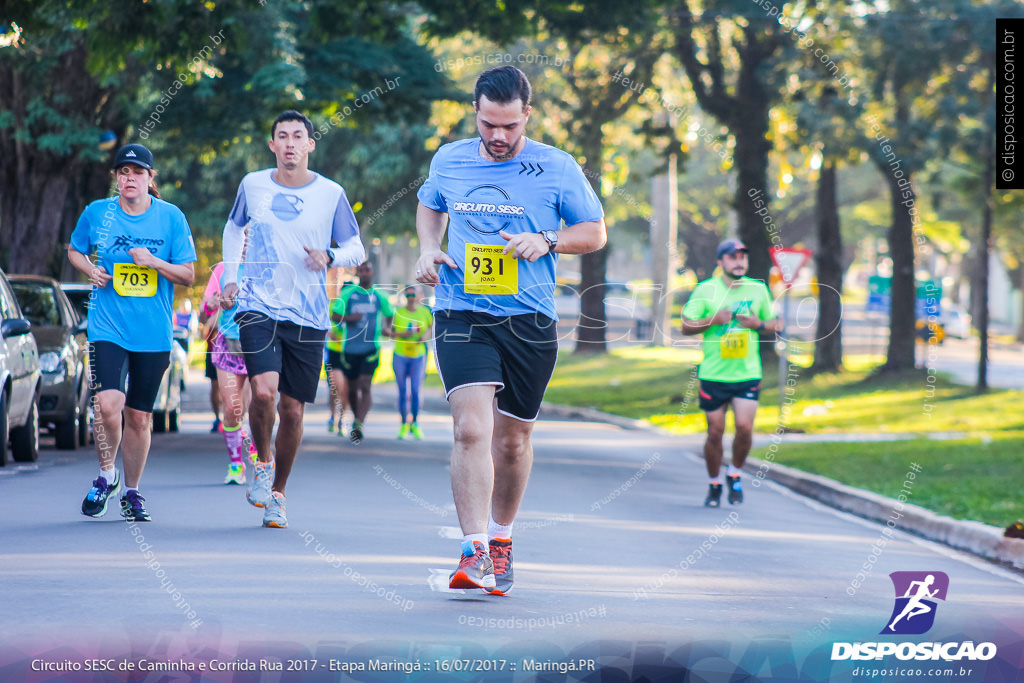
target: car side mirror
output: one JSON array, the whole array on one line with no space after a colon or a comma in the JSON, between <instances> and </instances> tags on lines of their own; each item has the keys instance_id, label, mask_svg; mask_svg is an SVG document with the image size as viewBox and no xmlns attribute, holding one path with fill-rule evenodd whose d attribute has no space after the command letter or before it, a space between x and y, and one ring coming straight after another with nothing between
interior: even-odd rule
<instances>
[{"instance_id":1,"label":"car side mirror","mask_svg":"<svg viewBox=\"0 0 1024 683\"><path fill-rule=\"evenodd\" d=\"M0 325L0 335L4 338L20 336L30 333L31 329L31 323L27 320L23 318L5 319Z\"/></svg>"}]
</instances>

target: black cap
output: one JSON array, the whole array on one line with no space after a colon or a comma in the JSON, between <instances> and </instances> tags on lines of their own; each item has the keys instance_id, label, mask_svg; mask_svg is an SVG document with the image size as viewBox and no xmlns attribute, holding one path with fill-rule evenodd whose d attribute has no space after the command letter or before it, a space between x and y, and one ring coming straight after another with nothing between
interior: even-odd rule
<instances>
[{"instance_id":1,"label":"black cap","mask_svg":"<svg viewBox=\"0 0 1024 683\"><path fill-rule=\"evenodd\" d=\"M747 252L747 248L740 240L733 238L721 242L717 248L717 259L721 259L725 255L730 255L740 251Z\"/></svg>"},{"instance_id":2,"label":"black cap","mask_svg":"<svg viewBox=\"0 0 1024 683\"><path fill-rule=\"evenodd\" d=\"M146 169L154 169L154 159L150 150L141 144L129 144L120 148L116 155L113 167L115 169L129 163L134 164Z\"/></svg>"}]
</instances>

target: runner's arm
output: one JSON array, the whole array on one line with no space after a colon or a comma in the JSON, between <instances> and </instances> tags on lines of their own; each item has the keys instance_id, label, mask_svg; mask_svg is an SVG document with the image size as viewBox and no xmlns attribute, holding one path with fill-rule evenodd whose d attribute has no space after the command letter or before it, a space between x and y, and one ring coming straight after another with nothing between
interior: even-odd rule
<instances>
[{"instance_id":1,"label":"runner's arm","mask_svg":"<svg viewBox=\"0 0 1024 683\"><path fill-rule=\"evenodd\" d=\"M418 239L420 244L420 257L416 263L416 280L422 284L437 285L440 281L436 265L443 264L453 268L458 268L456 262L441 249L441 243L447 227L448 215L430 208L421 203L417 207L416 227Z\"/></svg>"},{"instance_id":2,"label":"runner's arm","mask_svg":"<svg viewBox=\"0 0 1024 683\"><path fill-rule=\"evenodd\" d=\"M104 267L93 263L86 255L72 248L68 247L69 260L73 266L88 277L94 286L104 287L113 277L106 272Z\"/></svg>"},{"instance_id":3,"label":"runner's arm","mask_svg":"<svg viewBox=\"0 0 1024 683\"><path fill-rule=\"evenodd\" d=\"M129 254L133 259L135 264L140 266L151 267L168 280L175 284L189 287L193 285L195 278L194 262L173 264L157 257L146 247L136 247L129 250Z\"/></svg>"},{"instance_id":4,"label":"runner's arm","mask_svg":"<svg viewBox=\"0 0 1024 683\"><path fill-rule=\"evenodd\" d=\"M714 315L710 317L699 319L692 319L682 316L682 330L684 335L692 335L701 334L714 325L727 323L731 318L731 312L727 309L721 309Z\"/></svg>"}]
</instances>

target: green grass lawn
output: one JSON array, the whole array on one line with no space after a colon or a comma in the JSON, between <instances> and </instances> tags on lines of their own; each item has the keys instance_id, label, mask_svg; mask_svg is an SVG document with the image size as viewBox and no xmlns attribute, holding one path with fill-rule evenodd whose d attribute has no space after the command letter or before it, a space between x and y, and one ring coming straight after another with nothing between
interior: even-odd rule
<instances>
[{"instance_id":1,"label":"green grass lawn","mask_svg":"<svg viewBox=\"0 0 1024 683\"><path fill-rule=\"evenodd\" d=\"M848 373L812 376L804 368L794 367L793 402L784 423L788 428L809 433L917 433L959 432L964 435L953 442L922 439L861 443L787 444L779 450L778 462L891 496L902 488L909 462L918 462L923 468L911 501L937 512L1004 526L1024 515L1024 411L1018 410L1024 391L994 390L980 397L939 375L932 384L923 371L882 379L869 379L873 358L848 358ZM706 426L698 405L695 365L701 355L694 350L629 347L601 356L562 355L545 398L549 402L597 409L647 421L678 433L702 433ZM760 432L774 432L779 423L777 367L766 371L755 429Z\"/></svg>"}]
</instances>

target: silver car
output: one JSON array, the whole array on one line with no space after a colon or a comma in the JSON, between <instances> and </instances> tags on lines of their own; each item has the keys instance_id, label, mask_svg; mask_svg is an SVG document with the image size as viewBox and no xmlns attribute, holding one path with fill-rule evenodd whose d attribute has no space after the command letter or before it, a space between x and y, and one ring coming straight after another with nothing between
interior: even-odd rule
<instances>
[{"instance_id":1,"label":"silver car","mask_svg":"<svg viewBox=\"0 0 1024 683\"><path fill-rule=\"evenodd\" d=\"M6 465L8 460L8 442L15 461L32 463L38 459L39 441L39 408L38 403L41 387L41 374L38 350L35 338L31 333L31 323L24 318L16 298L4 273L0 270L0 466Z\"/></svg>"}]
</instances>

